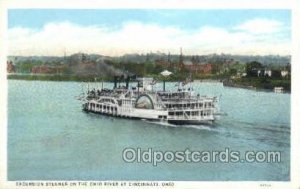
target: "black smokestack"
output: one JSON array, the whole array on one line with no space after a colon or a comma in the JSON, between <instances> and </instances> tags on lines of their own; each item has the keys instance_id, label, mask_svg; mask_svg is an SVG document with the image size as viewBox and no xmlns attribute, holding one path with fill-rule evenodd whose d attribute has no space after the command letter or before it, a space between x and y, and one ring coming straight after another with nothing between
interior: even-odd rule
<instances>
[{"instance_id":1,"label":"black smokestack","mask_svg":"<svg viewBox=\"0 0 300 189\"><path fill-rule=\"evenodd\" d=\"M117 83L118 77L116 76L114 76L114 89L117 88Z\"/></svg>"},{"instance_id":2,"label":"black smokestack","mask_svg":"<svg viewBox=\"0 0 300 189\"><path fill-rule=\"evenodd\" d=\"M129 87L130 76L128 75L127 74L126 81L126 89L130 88Z\"/></svg>"}]
</instances>

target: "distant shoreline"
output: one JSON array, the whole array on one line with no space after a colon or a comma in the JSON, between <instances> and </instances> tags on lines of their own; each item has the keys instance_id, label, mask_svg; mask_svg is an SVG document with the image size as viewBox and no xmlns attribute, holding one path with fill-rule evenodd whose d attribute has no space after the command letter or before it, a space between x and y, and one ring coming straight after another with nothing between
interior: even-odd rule
<instances>
[{"instance_id":1,"label":"distant shoreline","mask_svg":"<svg viewBox=\"0 0 300 189\"><path fill-rule=\"evenodd\" d=\"M36 81L34 80L41 81L62 81L89 82L101 82L99 81L108 82L112 82L114 81L110 78L101 78L93 76L89 76L67 75L63 75L43 74L8 74L7 77L8 80L21 80ZM232 80L228 79L214 78L204 78L202 79L195 79L194 82L199 83L205 82L212 83L222 83L226 87L240 88L258 91L273 92L275 91L273 90L274 86L269 86L269 88L259 87L261 86L254 86L257 84L253 82L252 83L247 80L247 82L243 82L237 83ZM284 93L291 93L291 89L286 89L285 88ZM169 81L172 82L174 81Z\"/></svg>"},{"instance_id":2,"label":"distant shoreline","mask_svg":"<svg viewBox=\"0 0 300 189\"><path fill-rule=\"evenodd\" d=\"M8 74L6 79L25 80L32 80L51 81L70 81L89 82L97 82L102 81L109 82L113 82L113 77L109 77L89 76L82 76L70 74L69 75L65 74ZM216 78L208 77L206 78L198 78L194 79L194 82L222 82L224 78ZM177 81L179 80L170 79L170 77L168 81ZM155 78L157 76L144 76L147 77L153 77Z\"/></svg>"},{"instance_id":3,"label":"distant shoreline","mask_svg":"<svg viewBox=\"0 0 300 189\"><path fill-rule=\"evenodd\" d=\"M29 80L48 81L70 81L87 82L91 82L108 81L112 81L111 79L105 78L100 78L96 77L96 81L94 76L87 76L69 75L65 75L47 74L8 74L7 77L7 79L18 80Z\"/></svg>"},{"instance_id":4,"label":"distant shoreline","mask_svg":"<svg viewBox=\"0 0 300 189\"><path fill-rule=\"evenodd\" d=\"M273 85L266 87L257 86L257 83L250 81L252 82L247 81L247 82L236 83L235 81L231 80L223 80L223 85L226 87L240 88L252 90L258 91L273 92L274 92L274 87L279 87L275 85L271 86ZM284 87L284 92L282 93L291 93L290 87L286 87L285 89ZM289 84L290 86L290 83Z\"/></svg>"}]
</instances>

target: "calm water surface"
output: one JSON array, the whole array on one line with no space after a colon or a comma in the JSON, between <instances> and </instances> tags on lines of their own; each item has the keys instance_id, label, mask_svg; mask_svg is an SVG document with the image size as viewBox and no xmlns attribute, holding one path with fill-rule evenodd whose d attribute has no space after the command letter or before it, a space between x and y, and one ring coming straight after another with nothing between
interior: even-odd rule
<instances>
[{"instance_id":1,"label":"calm water surface","mask_svg":"<svg viewBox=\"0 0 300 189\"><path fill-rule=\"evenodd\" d=\"M81 103L76 98L87 85L79 82L57 82L8 80L8 180L15 180L194 180L198 181L211 180L223 181L230 180L234 181L245 180L272 180L288 181L290 177L290 94L278 94L270 92L259 92L250 90L224 87L219 83L198 83L193 86L201 95L212 95L221 96L220 105L222 111L228 113L212 126L199 125L201 126L175 127L170 125L156 124L140 120L130 120L85 113L81 109ZM201 151L223 150L227 148L241 152L250 151L281 151L281 163L163 163L153 166L149 163L125 163L122 159L122 151L127 147L168 151L183 150L187 149ZM105 87L110 87L113 85L106 82ZM166 88L172 88L175 84L169 84Z\"/></svg>"}]
</instances>

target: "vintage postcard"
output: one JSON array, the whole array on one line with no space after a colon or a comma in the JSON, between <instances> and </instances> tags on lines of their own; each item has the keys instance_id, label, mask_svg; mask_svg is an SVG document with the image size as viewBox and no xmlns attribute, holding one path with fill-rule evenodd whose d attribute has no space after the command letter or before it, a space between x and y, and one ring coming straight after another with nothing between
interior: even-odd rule
<instances>
[{"instance_id":1,"label":"vintage postcard","mask_svg":"<svg viewBox=\"0 0 300 189\"><path fill-rule=\"evenodd\" d=\"M237 187L242 188L299 188L299 132L297 115L299 108L299 97L297 93L297 73L299 66L299 30L296 25L298 10L293 6L294 2L275 1L271 4L252 2L241 3L229 1L210 2L206 1L168 2L156 1L152 4L134 1L122 2L95 1L91 4L80 1L66 3L34 1L30 3L3 1L1 5L1 31L3 44L1 51L1 82L3 86L1 97L1 188L183 188Z\"/></svg>"}]
</instances>

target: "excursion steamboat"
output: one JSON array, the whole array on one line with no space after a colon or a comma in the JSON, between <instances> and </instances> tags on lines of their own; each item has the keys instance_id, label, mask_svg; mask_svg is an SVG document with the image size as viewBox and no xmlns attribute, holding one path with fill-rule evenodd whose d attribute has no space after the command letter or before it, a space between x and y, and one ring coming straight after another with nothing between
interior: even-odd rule
<instances>
[{"instance_id":1,"label":"excursion steamboat","mask_svg":"<svg viewBox=\"0 0 300 189\"><path fill-rule=\"evenodd\" d=\"M95 89L88 91L82 106L84 111L89 112L102 114L117 117L136 119L142 119L152 121L160 121L178 125L193 124L210 124L215 121L219 114L217 101L218 101L217 97L213 97L201 96L195 93L190 83L189 85L180 82L175 86L176 90L172 91L165 91L165 81L163 84L163 90L157 90L155 88L156 82L151 78L135 78L136 86L129 86L129 82L130 78L126 78L126 86L118 86L118 81L115 76L114 89Z\"/></svg>"}]
</instances>

